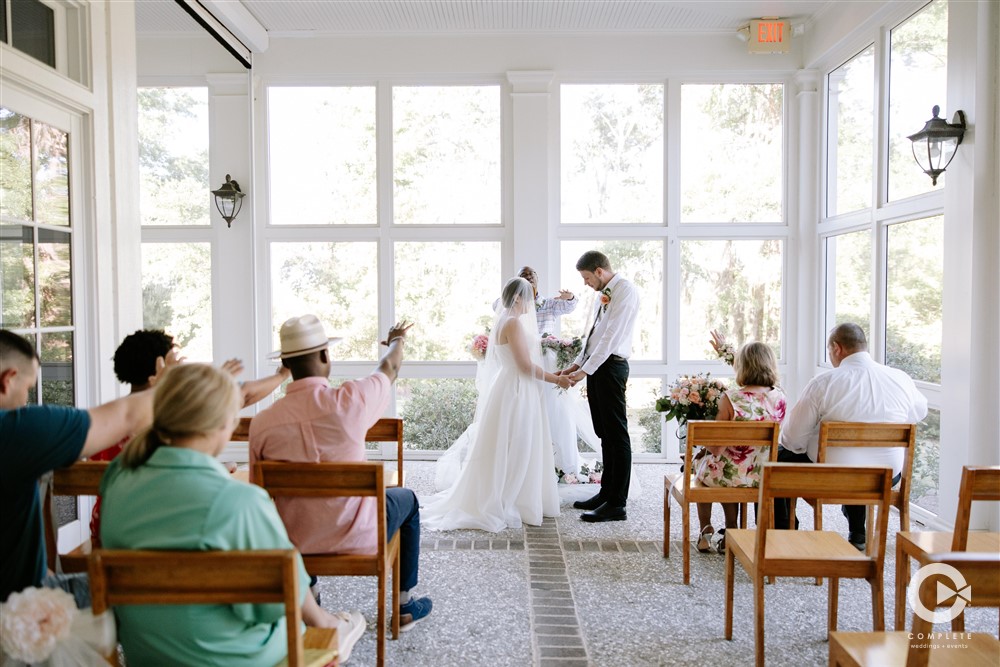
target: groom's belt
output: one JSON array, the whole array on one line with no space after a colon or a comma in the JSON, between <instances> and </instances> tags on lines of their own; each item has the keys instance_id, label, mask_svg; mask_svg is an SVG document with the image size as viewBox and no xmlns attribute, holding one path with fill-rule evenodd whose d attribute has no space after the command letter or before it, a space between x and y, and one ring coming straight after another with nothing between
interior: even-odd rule
<instances>
[{"instance_id":1,"label":"groom's belt","mask_svg":"<svg viewBox=\"0 0 1000 667\"><path fill-rule=\"evenodd\" d=\"M627 361L627 358L624 357L616 354L611 354L610 356L609 354L609 359L615 361Z\"/></svg>"}]
</instances>

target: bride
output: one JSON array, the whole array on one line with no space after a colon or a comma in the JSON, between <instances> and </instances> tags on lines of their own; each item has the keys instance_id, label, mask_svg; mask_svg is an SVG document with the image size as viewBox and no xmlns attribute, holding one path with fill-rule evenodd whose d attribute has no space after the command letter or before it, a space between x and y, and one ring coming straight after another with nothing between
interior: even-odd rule
<instances>
[{"instance_id":1,"label":"bride","mask_svg":"<svg viewBox=\"0 0 1000 667\"><path fill-rule=\"evenodd\" d=\"M453 477L449 488L429 498L420 512L422 526L434 530L472 528L496 532L508 527L519 527L524 523L540 525L543 517L559 515L559 499L547 416L544 407L541 380L569 388L568 377L546 372L542 367L532 288L524 278L513 278L505 284L501 298L501 306L491 331L484 365L480 372L482 381L474 429L470 429L439 461L440 471L450 470L451 474L438 474L438 479Z\"/></svg>"}]
</instances>

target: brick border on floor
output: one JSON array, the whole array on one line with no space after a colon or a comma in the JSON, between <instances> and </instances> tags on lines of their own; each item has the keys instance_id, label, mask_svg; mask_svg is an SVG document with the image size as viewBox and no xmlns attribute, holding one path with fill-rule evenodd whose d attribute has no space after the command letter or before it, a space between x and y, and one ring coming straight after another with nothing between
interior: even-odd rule
<instances>
[{"instance_id":1,"label":"brick border on floor","mask_svg":"<svg viewBox=\"0 0 1000 667\"><path fill-rule=\"evenodd\" d=\"M662 553L662 541L610 540L595 540L561 539L557 533L556 538L562 551L646 553ZM446 539L424 538L421 542L421 551L483 550L498 551L520 551L525 549L525 540L511 539Z\"/></svg>"}]
</instances>

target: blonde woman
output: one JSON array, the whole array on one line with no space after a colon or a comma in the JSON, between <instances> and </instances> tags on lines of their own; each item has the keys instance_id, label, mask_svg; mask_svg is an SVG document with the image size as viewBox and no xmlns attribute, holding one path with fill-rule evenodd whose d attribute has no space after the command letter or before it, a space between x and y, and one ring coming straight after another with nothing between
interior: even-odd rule
<instances>
[{"instance_id":1,"label":"blonde woman","mask_svg":"<svg viewBox=\"0 0 1000 667\"><path fill-rule=\"evenodd\" d=\"M736 353L733 365L738 387L727 392L721 399L716 421L766 421L781 422L785 417L786 397L778 386L777 361L773 352L766 344L755 342L746 344ZM708 447L695 466L695 476L705 486L726 487L758 487L761 467L768 453L760 448L738 447ZM711 523L712 503L698 503L698 511L701 530L697 546L700 552L711 552L710 538L715 531ZM737 527L737 503L722 503L726 529ZM725 551L724 537L716 543L718 551Z\"/></svg>"},{"instance_id":2,"label":"blonde woman","mask_svg":"<svg viewBox=\"0 0 1000 667\"><path fill-rule=\"evenodd\" d=\"M170 369L155 387L152 426L130 442L109 469L100 486L104 500L101 536L106 549L248 550L293 548L274 506L263 489L233 479L216 457L228 443L243 402L239 387L228 373L204 364L187 364ZM285 609L279 604L236 605L124 606L116 608L121 644L130 663L147 664L252 666L276 664L286 655ZM303 618L308 626L339 628L342 663L363 631L365 622L360 612L331 614L320 608L308 589L309 578L300 562L300 580Z\"/></svg>"}]
</instances>

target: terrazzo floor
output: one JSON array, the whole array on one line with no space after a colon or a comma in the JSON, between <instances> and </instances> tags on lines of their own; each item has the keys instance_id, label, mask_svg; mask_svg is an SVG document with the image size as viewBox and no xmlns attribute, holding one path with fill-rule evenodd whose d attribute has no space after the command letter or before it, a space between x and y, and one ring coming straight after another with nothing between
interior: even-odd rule
<instances>
[{"instance_id":1,"label":"terrazzo floor","mask_svg":"<svg viewBox=\"0 0 1000 667\"><path fill-rule=\"evenodd\" d=\"M733 641L724 640L724 556L692 552L691 586L682 584L679 512L675 504L669 560L662 557L662 482L664 473L677 468L666 464L640 464L634 468L640 490L629 500L627 521L595 524L581 522L571 500L592 494L591 487L561 487L563 515L536 528L510 529L495 534L472 530L423 533L419 594L432 596L434 613L395 641L387 639L387 665L433 667L485 665L519 667L533 665L541 667L710 665L717 667L753 664L752 586L737 563ZM769 666L827 664L826 621L827 588L805 579L782 579L766 588L766 661ZM375 665L375 579L366 577L322 578L319 583L324 607L331 610L360 609L368 620L368 630L355 646L349 665ZM843 580L840 589L840 630L871 631L870 592L866 582ZM890 514L885 569L886 622L892 624L894 580L894 536L898 528L898 514ZM423 498L433 493L433 462L407 462L407 485ZM985 609L966 609L966 631L997 633L997 611ZM836 506L826 508L823 527L846 533L846 521ZM803 505L797 514L804 525L811 525L811 514ZM715 527L722 525L721 510L716 506Z\"/></svg>"}]
</instances>

